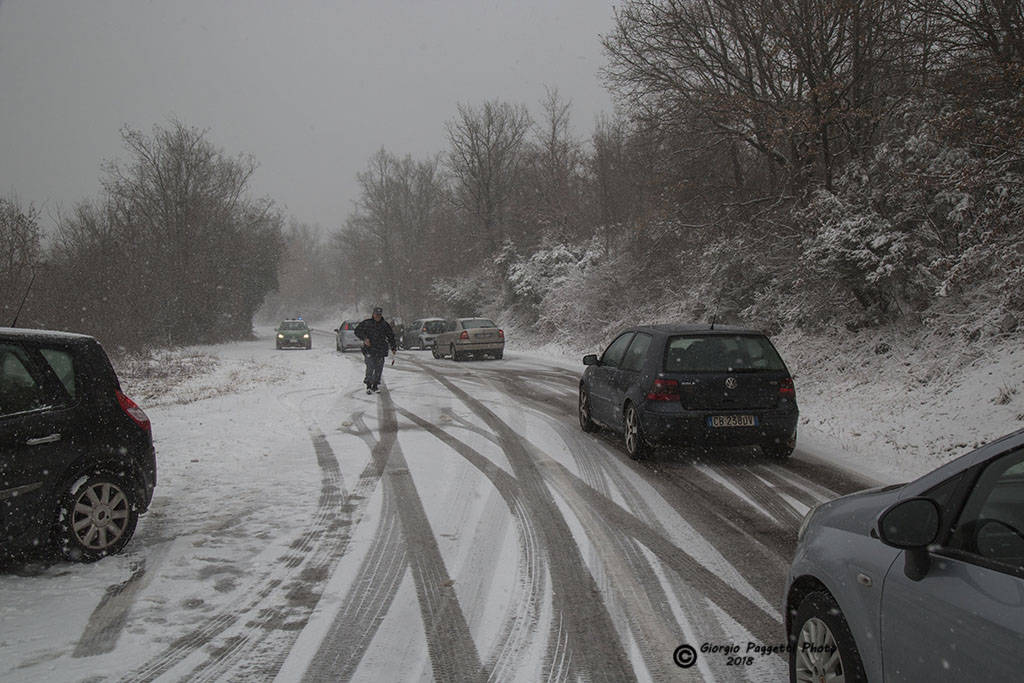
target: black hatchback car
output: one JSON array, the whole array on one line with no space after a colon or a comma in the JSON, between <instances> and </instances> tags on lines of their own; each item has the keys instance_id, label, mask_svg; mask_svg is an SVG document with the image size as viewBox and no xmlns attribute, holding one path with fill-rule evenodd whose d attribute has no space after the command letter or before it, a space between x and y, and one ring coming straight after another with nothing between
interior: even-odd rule
<instances>
[{"instance_id":1,"label":"black hatchback car","mask_svg":"<svg viewBox=\"0 0 1024 683\"><path fill-rule=\"evenodd\" d=\"M653 444L672 444L701 447L758 445L765 454L779 458L789 457L795 447L798 413L793 378L773 345L763 333L742 327L698 325L654 325L633 328L619 334L599 357L591 353L582 359L587 367L579 383L579 420L583 431L593 431L599 424L624 434L626 451L633 459L641 459Z\"/></svg>"},{"instance_id":2,"label":"black hatchback car","mask_svg":"<svg viewBox=\"0 0 1024 683\"><path fill-rule=\"evenodd\" d=\"M156 485L156 465L150 422L144 411L122 392L118 379L100 343L90 336L50 331L0 328L0 556L20 557L26 550L55 549L65 559L89 562L120 551L133 535L140 514L148 508Z\"/></svg>"}]
</instances>

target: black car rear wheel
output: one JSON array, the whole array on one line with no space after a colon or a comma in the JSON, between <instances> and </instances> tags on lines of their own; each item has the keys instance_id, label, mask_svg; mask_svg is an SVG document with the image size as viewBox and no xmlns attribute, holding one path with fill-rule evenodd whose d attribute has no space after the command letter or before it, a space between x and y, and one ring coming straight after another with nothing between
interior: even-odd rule
<instances>
[{"instance_id":1,"label":"black car rear wheel","mask_svg":"<svg viewBox=\"0 0 1024 683\"><path fill-rule=\"evenodd\" d=\"M793 623L791 637L793 645L789 653L790 682L829 680L844 680L848 682L866 682L866 675L852 634L840 608L831 595L823 591L817 591L809 594L801 601Z\"/></svg>"},{"instance_id":2,"label":"black car rear wheel","mask_svg":"<svg viewBox=\"0 0 1024 683\"><path fill-rule=\"evenodd\" d=\"M98 473L91 476L81 485L69 490L62 498L57 515L57 540L59 549L63 557L71 561L92 562L120 551L133 535L138 521L138 512L133 492L118 476Z\"/></svg>"},{"instance_id":3,"label":"black car rear wheel","mask_svg":"<svg viewBox=\"0 0 1024 683\"><path fill-rule=\"evenodd\" d=\"M581 385L579 392L578 414L580 426L584 432L593 432L597 430L597 426L592 419L589 395L585 388Z\"/></svg>"},{"instance_id":4,"label":"black car rear wheel","mask_svg":"<svg viewBox=\"0 0 1024 683\"><path fill-rule=\"evenodd\" d=\"M646 456L649 448L645 441L643 434L638 412L632 403L627 403L624 413L624 437L627 454L634 460L641 460Z\"/></svg>"}]
</instances>

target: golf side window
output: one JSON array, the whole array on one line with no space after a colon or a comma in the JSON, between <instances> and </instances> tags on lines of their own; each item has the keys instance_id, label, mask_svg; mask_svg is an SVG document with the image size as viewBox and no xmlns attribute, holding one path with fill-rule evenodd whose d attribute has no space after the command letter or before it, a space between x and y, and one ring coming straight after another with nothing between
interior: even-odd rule
<instances>
[{"instance_id":1,"label":"golf side window","mask_svg":"<svg viewBox=\"0 0 1024 683\"><path fill-rule=\"evenodd\" d=\"M645 360L652 338L649 334L637 333L625 354L621 366L623 370L633 371L637 372L641 370Z\"/></svg>"},{"instance_id":2,"label":"golf side window","mask_svg":"<svg viewBox=\"0 0 1024 683\"><path fill-rule=\"evenodd\" d=\"M601 367L617 368L619 367L628 346L634 335L631 331L621 335L612 342L606 349L601 358Z\"/></svg>"}]
</instances>

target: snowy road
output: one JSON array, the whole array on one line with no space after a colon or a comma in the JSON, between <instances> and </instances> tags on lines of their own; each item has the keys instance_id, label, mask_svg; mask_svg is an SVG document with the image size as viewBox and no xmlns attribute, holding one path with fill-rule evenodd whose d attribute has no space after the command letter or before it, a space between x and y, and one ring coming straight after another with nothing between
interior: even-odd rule
<instances>
[{"instance_id":1,"label":"snowy road","mask_svg":"<svg viewBox=\"0 0 1024 683\"><path fill-rule=\"evenodd\" d=\"M743 451L701 456L669 449L640 464L630 461L613 435L582 433L575 419L579 368L507 350L505 360L456 363L418 351L401 352L396 366L386 366L381 394L363 394L361 355L336 353L332 335L316 334L312 351L274 351L272 339L193 350L204 367L186 382L135 395L153 420L160 472L157 496L124 554L90 565L13 568L0 575L0 681L177 680L779 680L785 677L784 659L756 649L785 644L778 605L800 518L811 505L871 484L811 459L801 451L783 465ZM692 668L677 667L672 654L686 643L698 653Z\"/></svg>"}]
</instances>

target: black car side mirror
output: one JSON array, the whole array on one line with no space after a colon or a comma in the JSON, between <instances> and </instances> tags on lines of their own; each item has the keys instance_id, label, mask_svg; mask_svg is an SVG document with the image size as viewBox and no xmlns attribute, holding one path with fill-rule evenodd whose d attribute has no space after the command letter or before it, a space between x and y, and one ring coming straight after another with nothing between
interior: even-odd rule
<instances>
[{"instance_id":1,"label":"black car side mirror","mask_svg":"<svg viewBox=\"0 0 1024 683\"><path fill-rule=\"evenodd\" d=\"M599 365L600 363L596 354L588 354L583 357L583 364L588 366L591 365Z\"/></svg>"},{"instance_id":2,"label":"black car side mirror","mask_svg":"<svg viewBox=\"0 0 1024 683\"><path fill-rule=\"evenodd\" d=\"M938 537L941 514L938 505L929 498L918 497L902 501L892 506L879 515L876 527L878 538L887 545L905 550L905 559L904 574L912 580L919 581L927 574L930 563L928 548Z\"/></svg>"}]
</instances>

